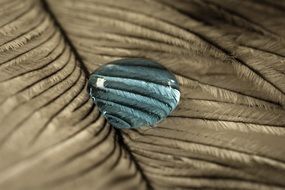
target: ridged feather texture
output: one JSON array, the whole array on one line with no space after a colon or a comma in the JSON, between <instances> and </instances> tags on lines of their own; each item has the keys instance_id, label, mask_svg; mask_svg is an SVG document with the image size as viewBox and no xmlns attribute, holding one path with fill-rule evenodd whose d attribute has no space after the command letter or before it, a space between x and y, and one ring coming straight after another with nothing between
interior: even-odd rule
<instances>
[{"instance_id":1,"label":"ridged feather texture","mask_svg":"<svg viewBox=\"0 0 285 190\"><path fill-rule=\"evenodd\" d=\"M203 189L281 190L285 188L285 151L284 147L285 125L285 43L285 5L284 1L256 0L241 1L237 0L83 0L50 0L46 1L28 0L0 0L0 189L10 190L35 189L77 190L82 189L146 190ZM158 62L174 73L180 86L181 100L176 110L165 120L154 128L116 130L102 117L86 91L86 85L89 74L104 64L119 59L136 57L150 59Z\"/></svg>"}]
</instances>

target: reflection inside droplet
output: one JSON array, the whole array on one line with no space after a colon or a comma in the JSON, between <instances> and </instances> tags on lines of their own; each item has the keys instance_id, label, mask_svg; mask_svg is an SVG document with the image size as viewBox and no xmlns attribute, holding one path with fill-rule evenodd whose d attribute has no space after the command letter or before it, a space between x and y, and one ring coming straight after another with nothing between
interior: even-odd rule
<instances>
[{"instance_id":1,"label":"reflection inside droplet","mask_svg":"<svg viewBox=\"0 0 285 190\"><path fill-rule=\"evenodd\" d=\"M146 126L152 126L164 119L174 110L178 103L180 98L180 94L179 85L174 75L161 65L153 61L142 59L122 59L102 66L91 74L88 84L89 93L92 99L102 113L113 126L119 128L136 128Z\"/></svg>"}]
</instances>

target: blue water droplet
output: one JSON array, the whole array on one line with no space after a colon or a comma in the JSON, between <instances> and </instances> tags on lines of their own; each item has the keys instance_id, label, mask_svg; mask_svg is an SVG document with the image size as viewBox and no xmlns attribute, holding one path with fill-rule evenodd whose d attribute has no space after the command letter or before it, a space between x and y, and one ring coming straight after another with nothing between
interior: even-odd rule
<instances>
[{"instance_id":1,"label":"blue water droplet","mask_svg":"<svg viewBox=\"0 0 285 190\"><path fill-rule=\"evenodd\" d=\"M119 128L136 128L146 126L152 126L164 119L176 108L180 98L180 94L179 85L174 75L161 65L156 62L144 59L121 59L102 66L90 75L90 78L88 82L88 89L90 96L101 112L112 126Z\"/></svg>"}]
</instances>

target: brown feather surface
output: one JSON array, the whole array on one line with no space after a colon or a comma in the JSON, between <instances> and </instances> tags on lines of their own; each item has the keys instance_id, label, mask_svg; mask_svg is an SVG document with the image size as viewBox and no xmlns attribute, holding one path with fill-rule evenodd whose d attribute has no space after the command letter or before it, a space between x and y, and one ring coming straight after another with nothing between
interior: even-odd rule
<instances>
[{"instance_id":1,"label":"brown feather surface","mask_svg":"<svg viewBox=\"0 0 285 190\"><path fill-rule=\"evenodd\" d=\"M46 2L34 0L0 0L0 189L10 190L35 189L84 189L113 190L142 189L257 189L285 189L285 59L285 5L283 1L255 0L242 1L236 0L118 0L50 0ZM120 131L112 128L102 116L89 98L86 89L86 83L89 73L110 61L128 57L141 57L158 61L175 74L181 86L181 100L177 109L164 121L154 128L146 128Z\"/></svg>"}]
</instances>

